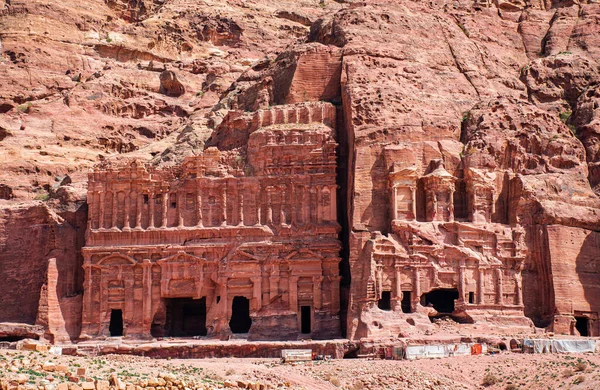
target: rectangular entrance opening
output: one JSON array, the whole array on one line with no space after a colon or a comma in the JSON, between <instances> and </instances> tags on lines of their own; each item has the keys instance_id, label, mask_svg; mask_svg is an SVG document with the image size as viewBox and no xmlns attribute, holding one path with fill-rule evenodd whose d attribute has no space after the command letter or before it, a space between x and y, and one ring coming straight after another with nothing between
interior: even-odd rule
<instances>
[{"instance_id":1,"label":"rectangular entrance opening","mask_svg":"<svg viewBox=\"0 0 600 390\"><path fill-rule=\"evenodd\" d=\"M166 300L166 325L165 334L169 337L183 337L206 336L207 332L206 325L206 297L200 299L184 298L175 298Z\"/></svg>"},{"instance_id":2,"label":"rectangular entrance opening","mask_svg":"<svg viewBox=\"0 0 600 390\"><path fill-rule=\"evenodd\" d=\"M411 306L411 291L402 291L403 295L401 303L401 308L403 313L412 313Z\"/></svg>"},{"instance_id":3,"label":"rectangular entrance opening","mask_svg":"<svg viewBox=\"0 0 600 390\"><path fill-rule=\"evenodd\" d=\"M301 306L301 333L304 334L310 334L311 332L311 306Z\"/></svg>"},{"instance_id":4,"label":"rectangular entrance opening","mask_svg":"<svg viewBox=\"0 0 600 390\"><path fill-rule=\"evenodd\" d=\"M123 317L121 309L112 309L111 312L109 328L110 336L115 337L123 336Z\"/></svg>"},{"instance_id":5,"label":"rectangular entrance opening","mask_svg":"<svg viewBox=\"0 0 600 390\"><path fill-rule=\"evenodd\" d=\"M243 296L235 296L232 302L232 313L229 325L232 333L237 334L243 334L248 333L252 324L252 320L250 316L250 303L249 299Z\"/></svg>"},{"instance_id":6,"label":"rectangular entrance opening","mask_svg":"<svg viewBox=\"0 0 600 390\"><path fill-rule=\"evenodd\" d=\"M587 337L589 336L589 317L580 316L579 317L575 317L576 322L575 326L580 335L580 336Z\"/></svg>"},{"instance_id":7,"label":"rectangular entrance opening","mask_svg":"<svg viewBox=\"0 0 600 390\"><path fill-rule=\"evenodd\" d=\"M473 292L469 292L469 296L468 300L469 304L474 304L475 302L475 293Z\"/></svg>"},{"instance_id":8,"label":"rectangular entrance opening","mask_svg":"<svg viewBox=\"0 0 600 390\"><path fill-rule=\"evenodd\" d=\"M382 291L381 299L379 299L378 304L378 308L382 310L388 311L391 310L391 291Z\"/></svg>"}]
</instances>

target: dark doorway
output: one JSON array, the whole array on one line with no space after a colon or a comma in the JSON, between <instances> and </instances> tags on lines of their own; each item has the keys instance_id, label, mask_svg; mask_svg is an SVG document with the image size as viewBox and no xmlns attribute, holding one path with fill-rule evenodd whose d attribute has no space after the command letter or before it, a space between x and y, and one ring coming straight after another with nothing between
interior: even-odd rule
<instances>
[{"instance_id":1,"label":"dark doorway","mask_svg":"<svg viewBox=\"0 0 600 390\"><path fill-rule=\"evenodd\" d=\"M401 303L401 308L403 313L412 313L411 306L411 291L403 291L403 297Z\"/></svg>"},{"instance_id":2,"label":"dark doorway","mask_svg":"<svg viewBox=\"0 0 600 390\"><path fill-rule=\"evenodd\" d=\"M475 302L475 293L473 292L468 292L469 296L468 300L469 304L474 304Z\"/></svg>"},{"instance_id":3,"label":"dark doorway","mask_svg":"<svg viewBox=\"0 0 600 390\"><path fill-rule=\"evenodd\" d=\"M575 326L580 335L581 336L585 337L589 336L589 319L586 317L575 317L576 322Z\"/></svg>"},{"instance_id":4,"label":"dark doorway","mask_svg":"<svg viewBox=\"0 0 600 390\"><path fill-rule=\"evenodd\" d=\"M249 304L249 300L246 298L241 296L237 296L233 298L232 307L232 315L229 324L232 333L248 333L252 323L250 316Z\"/></svg>"},{"instance_id":5,"label":"dark doorway","mask_svg":"<svg viewBox=\"0 0 600 390\"><path fill-rule=\"evenodd\" d=\"M173 337L183 337L206 336L207 332L206 325L206 299L204 297L200 299L182 298L166 299L166 336Z\"/></svg>"},{"instance_id":6,"label":"dark doorway","mask_svg":"<svg viewBox=\"0 0 600 390\"><path fill-rule=\"evenodd\" d=\"M381 299L379 299L378 304L379 309L387 311L391 311L391 292L389 291L383 291L381 297Z\"/></svg>"},{"instance_id":7,"label":"dark doorway","mask_svg":"<svg viewBox=\"0 0 600 390\"><path fill-rule=\"evenodd\" d=\"M438 313L445 313L449 314L453 312L455 305L455 300L459 298L458 289L437 289L425 294L424 293L426 305L431 304Z\"/></svg>"},{"instance_id":8,"label":"dark doorway","mask_svg":"<svg viewBox=\"0 0 600 390\"><path fill-rule=\"evenodd\" d=\"M121 309L112 309L111 312L109 328L110 336L115 337L123 336L123 318Z\"/></svg>"},{"instance_id":9,"label":"dark doorway","mask_svg":"<svg viewBox=\"0 0 600 390\"><path fill-rule=\"evenodd\" d=\"M310 334L311 332L311 307L309 306L301 306L301 333L304 334Z\"/></svg>"}]
</instances>

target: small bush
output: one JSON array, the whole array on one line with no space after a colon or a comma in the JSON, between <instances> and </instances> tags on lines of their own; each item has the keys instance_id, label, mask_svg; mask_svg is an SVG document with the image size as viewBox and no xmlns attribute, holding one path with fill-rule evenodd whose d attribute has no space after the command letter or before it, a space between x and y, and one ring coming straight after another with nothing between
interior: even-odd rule
<instances>
[{"instance_id":1,"label":"small bush","mask_svg":"<svg viewBox=\"0 0 600 390\"><path fill-rule=\"evenodd\" d=\"M29 112L31 107L32 107L32 103L30 102L28 102L17 106L16 108L19 112L23 113L27 113Z\"/></svg>"},{"instance_id":2,"label":"small bush","mask_svg":"<svg viewBox=\"0 0 600 390\"><path fill-rule=\"evenodd\" d=\"M482 385L487 387L490 386L494 385L498 382L498 378L494 375L490 373L489 373L485 375L482 382Z\"/></svg>"},{"instance_id":3,"label":"small bush","mask_svg":"<svg viewBox=\"0 0 600 390\"><path fill-rule=\"evenodd\" d=\"M571 111L564 111L566 112L561 112L559 115L560 120L564 123L566 123L569 119L571 117L572 113Z\"/></svg>"},{"instance_id":4,"label":"small bush","mask_svg":"<svg viewBox=\"0 0 600 390\"><path fill-rule=\"evenodd\" d=\"M517 390L518 388L519 387L515 384L508 384L505 388L505 390Z\"/></svg>"},{"instance_id":5,"label":"small bush","mask_svg":"<svg viewBox=\"0 0 600 390\"><path fill-rule=\"evenodd\" d=\"M337 387L340 387L341 383L339 379L335 376L330 375L326 375L324 379L332 384Z\"/></svg>"},{"instance_id":6,"label":"small bush","mask_svg":"<svg viewBox=\"0 0 600 390\"><path fill-rule=\"evenodd\" d=\"M575 366L575 369L573 369L577 372L584 372L587 368L587 363L583 361L579 361Z\"/></svg>"},{"instance_id":7,"label":"small bush","mask_svg":"<svg viewBox=\"0 0 600 390\"><path fill-rule=\"evenodd\" d=\"M577 376L574 380L573 383L574 384L579 384L585 381L585 377L582 375Z\"/></svg>"}]
</instances>

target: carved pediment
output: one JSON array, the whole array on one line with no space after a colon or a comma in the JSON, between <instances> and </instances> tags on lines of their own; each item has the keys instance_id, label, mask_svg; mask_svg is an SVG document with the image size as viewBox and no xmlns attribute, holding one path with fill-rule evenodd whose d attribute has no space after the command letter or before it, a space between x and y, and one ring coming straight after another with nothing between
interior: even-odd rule
<instances>
[{"instance_id":1,"label":"carved pediment","mask_svg":"<svg viewBox=\"0 0 600 390\"><path fill-rule=\"evenodd\" d=\"M115 253L102 258L98 263L98 265L110 267L115 266L131 266L137 263L135 260L128 256L119 253Z\"/></svg>"},{"instance_id":2,"label":"carved pediment","mask_svg":"<svg viewBox=\"0 0 600 390\"><path fill-rule=\"evenodd\" d=\"M302 250L292 252L285 257L284 260L288 261L309 260L322 260L323 256L308 249L300 249Z\"/></svg>"},{"instance_id":3,"label":"carved pediment","mask_svg":"<svg viewBox=\"0 0 600 390\"><path fill-rule=\"evenodd\" d=\"M157 262L161 267L170 264L185 264L196 265L205 263L206 259L191 255L185 252L181 251L176 254L158 261Z\"/></svg>"}]
</instances>

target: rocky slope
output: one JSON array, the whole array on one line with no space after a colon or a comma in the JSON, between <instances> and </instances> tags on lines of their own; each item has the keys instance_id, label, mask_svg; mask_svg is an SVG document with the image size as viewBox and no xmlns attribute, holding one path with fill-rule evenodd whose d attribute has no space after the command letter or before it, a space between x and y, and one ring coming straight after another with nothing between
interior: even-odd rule
<instances>
[{"instance_id":1,"label":"rocky slope","mask_svg":"<svg viewBox=\"0 0 600 390\"><path fill-rule=\"evenodd\" d=\"M424 173L431 159L442 159L448 172L458 175L466 169L482 169L493 172L506 212L496 221L525 228L528 253L523 272L525 312L539 326L549 326L560 299L568 299L591 313L600 310L592 292L600 282L598 236L600 224L600 5L595 1L540 0L351 1L206 0L198 3L181 0L100 1L96 0L53 2L40 0L12 1L0 10L0 167L0 232L0 264L11 269L16 258L43 273L50 251L36 244L15 243L11 226L23 236L26 226L44 226L43 231L65 226L60 238L72 242L85 228L85 216L66 218L74 204L83 204L88 169L98 162L133 157L166 166L213 145L234 155L245 151L243 111L254 111L272 106L324 100L336 104L343 115L338 127L342 238L345 246L342 284L346 295L369 278L358 265L373 234L389 233L388 175L391 167L388 150L407 150L395 153ZM563 275L552 274L558 262L574 265L563 271L580 286L574 297L553 289ZM349 303L349 333L360 329L362 307L353 299ZM572 228L588 243L563 251L559 244ZM71 290L62 292L63 297L79 293L80 276L62 273ZM585 278L577 277L581 255L592 262ZM77 257L76 245L64 251L69 259ZM57 258L60 265L73 262ZM43 284L42 276L32 290Z\"/></svg>"}]
</instances>

